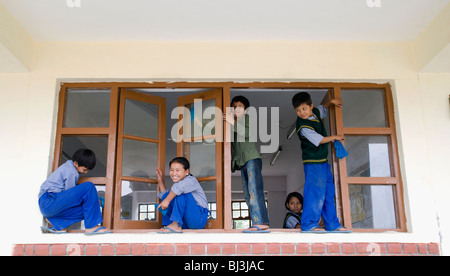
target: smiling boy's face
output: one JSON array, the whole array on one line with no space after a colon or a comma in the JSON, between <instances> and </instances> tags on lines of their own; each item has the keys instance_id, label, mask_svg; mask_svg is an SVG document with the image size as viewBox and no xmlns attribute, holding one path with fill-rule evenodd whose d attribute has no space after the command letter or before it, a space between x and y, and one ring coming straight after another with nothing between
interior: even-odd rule
<instances>
[{"instance_id":1,"label":"smiling boy's face","mask_svg":"<svg viewBox=\"0 0 450 276\"><path fill-rule=\"evenodd\" d=\"M309 105L305 103L303 103L295 109L296 112L299 118L303 119L307 119L312 116L313 116L313 104Z\"/></svg>"},{"instance_id":2,"label":"smiling boy's face","mask_svg":"<svg viewBox=\"0 0 450 276\"><path fill-rule=\"evenodd\" d=\"M185 170L183 165L179 163L173 162L170 167L170 176L171 178L175 183L180 181L186 177L189 173L189 169L187 169Z\"/></svg>"}]
</instances>

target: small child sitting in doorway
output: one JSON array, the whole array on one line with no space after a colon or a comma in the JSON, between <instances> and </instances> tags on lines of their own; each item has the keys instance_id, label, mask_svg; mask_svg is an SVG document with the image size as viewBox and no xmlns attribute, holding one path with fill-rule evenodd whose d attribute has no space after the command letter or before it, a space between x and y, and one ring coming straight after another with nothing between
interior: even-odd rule
<instances>
[{"instance_id":1,"label":"small child sitting in doorway","mask_svg":"<svg viewBox=\"0 0 450 276\"><path fill-rule=\"evenodd\" d=\"M285 204L285 207L288 211L285 217L283 225L283 228L294 229L300 229L301 227L301 216L303 208L303 197L300 193L296 192L292 192L287 196Z\"/></svg>"}]
</instances>

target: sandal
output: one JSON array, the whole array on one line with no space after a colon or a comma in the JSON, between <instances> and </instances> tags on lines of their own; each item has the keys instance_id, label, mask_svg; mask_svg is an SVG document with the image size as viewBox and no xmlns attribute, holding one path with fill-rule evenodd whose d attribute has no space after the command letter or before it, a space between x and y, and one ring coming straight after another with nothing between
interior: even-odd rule
<instances>
[{"instance_id":1,"label":"sandal","mask_svg":"<svg viewBox=\"0 0 450 276\"><path fill-rule=\"evenodd\" d=\"M105 234L112 233L112 231L108 230L107 231L99 232L100 230L107 229L106 227L102 226L100 227L99 227L92 232L87 232L83 233L86 235L90 235Z\"/></svg>"},{"instance_id":2,"label":"sandal","mask_svg":"<svg viewBox=\"0 0 450 276\"><path fill-rule=\"evenodd\" d=\"M350 230L349 230L345 227L342 226L334 230L328 231L326 232L331 233L351 233L354 231Z\"/></svg>"},{"instance_id":3,"label":"sandal","mask_svg":"<svg viewBox=\"0 0 450 276\"><path fill-rule=\"evenodd\" d=\"M167 226L165 226L161 228L161 230L165 230L166 229L170 231L159 231L156 233L161 234L180 234L184 233L181 231L177 231Z\"/></svg>"},{"instance_id":4,"label":"sandal","mask_svg":"<svg viewBox=\"0 0 450 276\"><path fill-rule=\"evenodd\" d=\"M313 233L320 234L328 232L326 231L325 230L325 229L318 227L314 227L316 228L313 228L309 230L301 231L301 233Z\"/></svg>"},{"instance_id":5,"label":"sandal","mask_svg":"<svg viewBox=\"0 0 450 276\"><path fill-rule=\"evenodd\" d=\"M258 226L254 225L247 229L255 228L257 230L243 230L243 233L270 233L270 229L269 231L267 227L267 229L263 229Z\"/></svg>"},{"instance_id":6,"label":"sandal","mask_svg":"<svg viewBox=\"0 0 450 276\"><path fill-rule=\"evenodd\" d=\"M44 226L40 227L44 234L45 233L62 234L67 234L67 231L63 230L57 230L53 227L42 227Z\"/></svg>"}]
</instances>

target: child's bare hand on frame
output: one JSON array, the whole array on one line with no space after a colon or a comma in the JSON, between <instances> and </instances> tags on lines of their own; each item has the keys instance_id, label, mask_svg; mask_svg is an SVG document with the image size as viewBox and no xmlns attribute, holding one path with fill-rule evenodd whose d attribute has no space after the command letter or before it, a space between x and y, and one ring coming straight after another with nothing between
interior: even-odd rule
<instances>
[{"instance_id":1,"label":"child's bare hand on frame","mask_svg":"<svg viewBox=\"0 0 450 276\"><path fill-rule=\"evenodd\" d=\"M227 113L223 113L223 119L228 123L232 125L234 125L234 117L233 113L229 112L225 112Z\"/></svg>"},{"instance_id":2,"label":"child's bare hand on frame","mask_svg":"<svg viewBox=\"0 0 450 276\"><path fill-rule=\"evenodd\" d=\"M343 106L343 100L340 98L335 98L331 100L330 103L334 105L334 106L341 107Z\"/></svg>"}]
</instances>

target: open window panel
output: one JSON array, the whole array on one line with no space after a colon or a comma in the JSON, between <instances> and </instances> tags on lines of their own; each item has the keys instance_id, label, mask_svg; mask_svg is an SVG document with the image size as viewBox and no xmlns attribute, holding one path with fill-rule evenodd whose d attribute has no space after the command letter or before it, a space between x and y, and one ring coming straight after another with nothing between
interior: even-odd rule
<instances>
[{"instance_id":1,"label":"open window panel","mask_svg":"<svg viewBox=\"0 0 450 276\"><path fill-rule=\"evenodd\" d=\"M148 229L161 227L161 214L155 210L155 204L159 202L157 196L157 182L156 169L160 167L164 175L165 169L165 103L165 98L122 89L119 102L117 152L115 192L114 217L114 229Z\"/></svg>"},{"instance_id":2,"label":"open window panel","mask_svg":"<svg viewBox=\"0 0 450 276\"><path fill-rule=\"evenodd\" d=\"M338 124L338 133L345 135L344 144L348 152L348 156L339 161L342 201L345 226L359 232L394 231L406 231L402 193L402 187L399 169L397 143L395 131L395 122L393 112L393 104L391 92L389 86L380 87L375 85L367 85L367 87L341 87L335 90L336 94L344 100L344 107L336 112Z\"/></svg>"},{"instance_id":3,"label":"open window panel","mask_svg":"<svg viewBox=\"0 0 450 276\"><path fill-rule=\"evenodd\" d=\"M206 195L209 205L209 209L211 214L205 228L210 229L223 229L223 170L222 145L223 147L222 134L223 125L222 116L222 89L213 89L211 90L178 97L177 146L177 156L182 156L187 158L190 163L190 172L200 183Z\"/></svg>"}]
</instances>

